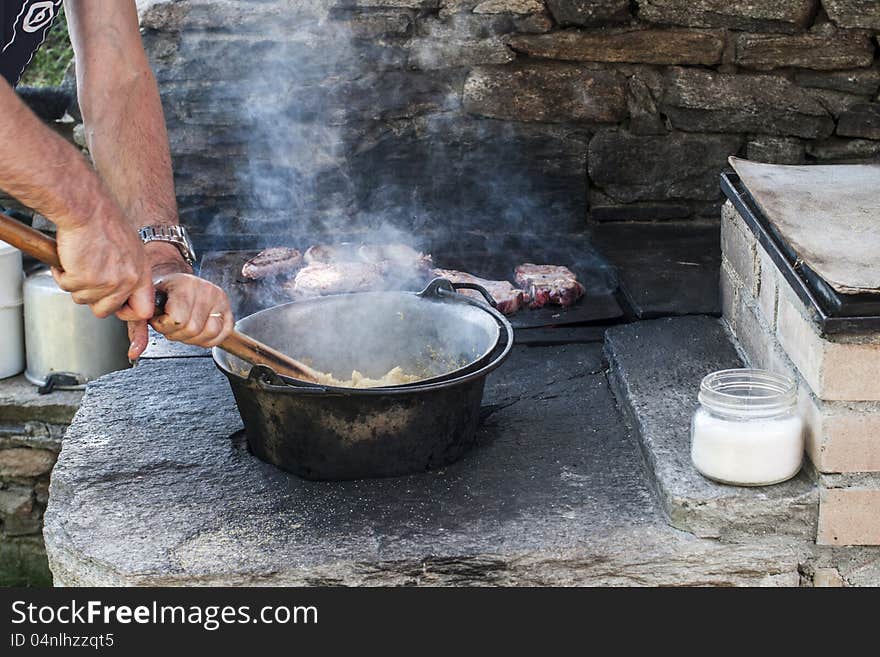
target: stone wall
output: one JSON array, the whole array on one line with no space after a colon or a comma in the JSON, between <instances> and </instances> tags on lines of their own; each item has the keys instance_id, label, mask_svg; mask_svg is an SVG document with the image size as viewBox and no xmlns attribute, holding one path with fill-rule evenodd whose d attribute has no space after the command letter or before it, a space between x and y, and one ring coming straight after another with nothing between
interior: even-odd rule
<instances>
[{"instance_id":1,"label":"stone wall","mask_svg":"<svg viewBox=\"0 0 880 657\"><path fill-rule=\"evenodd\" d=\"M75 391L57 391L47 395L39 395L34 387L20 376L15 378L0 380L0 586L25 585L49 585L51 581L42 538L42 521L47 502L50 475L60 449L63 433L78 408L82 393Z\"/></svg>"},{"instance_id":2,"label":"stone wall","mask_svg":"<svg viewBox=\"0 0 880 657\"><path fill-rule=\"evenodd\" d=\"M875 60L880 14L871 0L765 0L747 3L707 0L339 0L235 2L230 0L159 2L140 2L145 43L155 66L166 108L183 217L200 235L238 235L243 241L322 228L366 228L382 217L410 229L583 230L587 221L717 217L720 199L716 177L730 154L779 163L859 161L880 159L880 68Z\"/></svg>"}]
</instances>

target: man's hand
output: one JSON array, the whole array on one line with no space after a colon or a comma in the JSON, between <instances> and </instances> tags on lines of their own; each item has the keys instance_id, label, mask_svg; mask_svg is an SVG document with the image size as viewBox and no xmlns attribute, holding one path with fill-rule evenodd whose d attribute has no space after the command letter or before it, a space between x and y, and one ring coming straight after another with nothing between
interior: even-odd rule
<instances>
[{"instance_id":1,"label":"man's hand","mask_svg":"<svg viewBox=\"0 0 880 657\"><path fill-rule=\"evenodd\" d=\"M103 318L116 313L121 319L138 321L152 318L154 303L154 294L150 271L142 243L131 225L124 219L118 206L112 200L106 199L97 204L90 217L70 217L59 223L57 238L59 256L63 271L53 270L53 275L61 288L71 293L76 303L89 305L94 315Z\"/></svg>"},{"instance_id":2,"label":"man's hand","mask_svg":"<svg viewBox=\"0 0 880 657\"><path fill-rule=\"evenodd\" d=\"M171 340L208 348L214 347L226 339L233 329L234 321L229 301L222 289L208 281L192 275L190 269L174 246L166 243L152 242L146 246L149 260L153 263L151 268L155 287L167 294L165 314L152 318L148 324ZM146 349L148 337L146 322L129 322L130 347L129 358L136 359Z\"/></svg>"}]
</instances>

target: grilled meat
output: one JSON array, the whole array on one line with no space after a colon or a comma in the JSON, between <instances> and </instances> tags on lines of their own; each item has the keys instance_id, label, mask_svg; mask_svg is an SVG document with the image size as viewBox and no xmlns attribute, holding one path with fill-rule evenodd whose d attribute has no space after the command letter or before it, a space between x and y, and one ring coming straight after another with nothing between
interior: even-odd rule
<instances>
[{"instance_id":1,"label":"grilled meat","mask_svg":"<svg viewBox=\"0 0 880 657\"><path fill-rule=\"evenodd\" d=\"M286 276L294 274L303 264L303 257L297 249L282 247L274 247L265 249L245 263L242 267L241 274L243 278L250 280L261 280L284 275Z\"/></svg>"},{"instance_id":2,"label":"grilled meat","mask_svg":"<svg viewBox=\"0 0 880 657\"><path fill-rule=\"evenodd\" d=\"M378 290L386 287L383 267L366 263L352 262L340 262L335 264L317 263L311 264L300 270L293 281L287 284L287 288L294 300L327 295Z\"/></svg>"},{"instance_id":3,"label":"grilled meat","mask_svg":"<svg viewBox=\"0 0 880 657\"><path fill-rule=\"evenodd\" d=\"M540 308L548 304L553 304L565 307L573 305L585 292L584 286L576 280L576 275L564 266L525 263L517 267L515 271L515 281L529 297L531 308Z\"/></svg>"},{"instance_id":4,"label":"grilled meat","mask_svg":"<svg viewBox=\"0 0 880 657\"><path fill-rule=\"evenodd\" d=\"M504 314L512 314L518 311L526 302L525 294L522 290L515 288L509 281L496 281L483 279L468 273L437 268L432 270L432 274L436 277L442 277L453 283L475 283L486 289L496 302L497 310ZM479 292L472 290L459 290L461 294L484 300L483 296Z\"/></svg>"}]
</instances>

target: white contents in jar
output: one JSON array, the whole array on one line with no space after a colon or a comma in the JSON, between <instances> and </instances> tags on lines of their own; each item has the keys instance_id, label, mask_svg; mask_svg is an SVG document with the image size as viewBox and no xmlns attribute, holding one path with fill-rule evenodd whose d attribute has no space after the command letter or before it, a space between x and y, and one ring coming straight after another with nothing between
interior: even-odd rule
<instances>
[{"instance_id":1,"label":"white contents in jar","mask_svg":"<svg viewBox=\"0 0 880 657\"><path fill-rule=\"evenodd\" d=\"M766 418L726 418L699 408L693 417L691 457L694 465L700 473L719 482L738 485L766 485L788 480L800 470L803 456L803 422L796 413Z\"/></svg>"}]
</instances>

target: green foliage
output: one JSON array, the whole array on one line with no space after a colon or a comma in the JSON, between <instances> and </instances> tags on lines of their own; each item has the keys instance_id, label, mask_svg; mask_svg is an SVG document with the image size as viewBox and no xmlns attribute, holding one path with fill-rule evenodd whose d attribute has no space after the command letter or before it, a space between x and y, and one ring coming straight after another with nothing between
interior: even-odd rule
<instances>
[{"instance_id":1,"label":"green foliage","mask_svg":"<svg viewBox=\"0 0 880 657\"><path fill-rule=\"evenodd\" d=\"M42 87L47 86L55 86L60 84L73 57L72 49L69 38L65 14L62 8L52 27L48 33L45 41L36 53L25 71L20 83L21 85Z\"/></svg>"}]
</instances>

